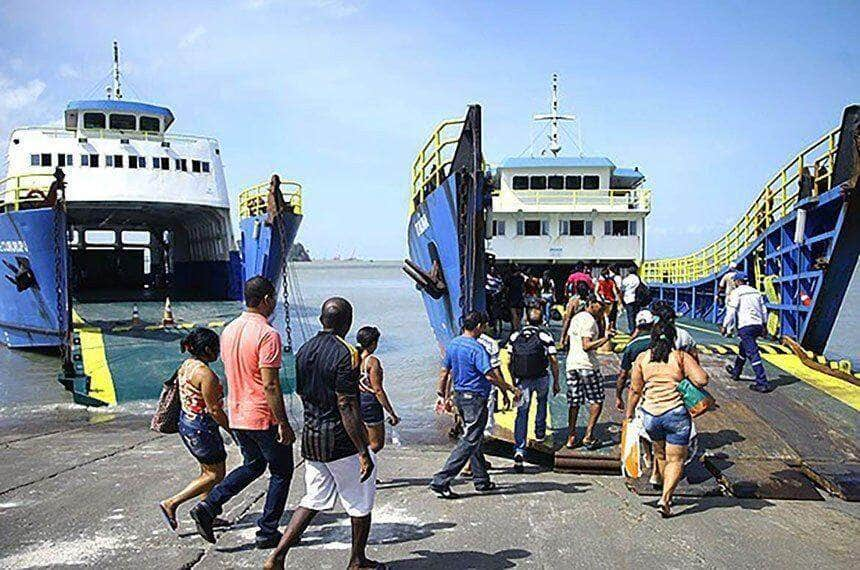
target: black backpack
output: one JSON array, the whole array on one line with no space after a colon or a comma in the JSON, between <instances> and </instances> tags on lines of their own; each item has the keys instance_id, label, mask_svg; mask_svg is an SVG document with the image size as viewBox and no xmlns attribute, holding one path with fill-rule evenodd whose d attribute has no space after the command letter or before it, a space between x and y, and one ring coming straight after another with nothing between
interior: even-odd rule
<instances>
[{"instance_id":1,"label":"black backpack","mask_svg":"<svg viewBox=\"0 0 860 570\"><path fill-rule=\"evenodd\" d=\"M640 283L635 290L635 302L638 306L643 308L648 306L651 302L653 298L652 294L649 287L640 279Z\"/></svg>"},{"instance_id":2,"label":"black backpack","mask_svg":"<svg viewBox=\"0 0 860 570\"><path fill-rule=\"evenodd\" d=\"M512 375L516 378L534 379L547 375L547 368L549 363L546 348L540 338L540 333L539 329L526 328L521 331L517 337L511 344L511 357L510 368Z\"/></svg>"}]
</instances>

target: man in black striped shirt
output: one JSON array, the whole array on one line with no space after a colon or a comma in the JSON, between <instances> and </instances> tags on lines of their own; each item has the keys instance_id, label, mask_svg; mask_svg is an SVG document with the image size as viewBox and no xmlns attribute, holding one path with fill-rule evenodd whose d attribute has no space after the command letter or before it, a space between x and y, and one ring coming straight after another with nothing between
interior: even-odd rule
<instances>
[{"instance_id":1,"label":"man in black striped shirt","mask_svg":"<svg viewBox=\"0 0 860 570\"><path fill-rule=\"evenodd\" d=\"M349 568L376 568L377 563L366 558L365 551L371 523L371 513L375 497L376 468L368 446L367 433L361 418L358 396L359 360L357 350L343 339L352 325L353 311L349 301L339 297L332 297L323 304L320 317L323 330L304 344L296 354L296 370L297 392L304 406L304 426L302 432L302 454L306 462L306 493L288 525L278 546L266 562L265 568L282 568L289 549L296 544L317 512L333 508L338 498L352 520L353 544Z\"/></svg>"}]
</instances>

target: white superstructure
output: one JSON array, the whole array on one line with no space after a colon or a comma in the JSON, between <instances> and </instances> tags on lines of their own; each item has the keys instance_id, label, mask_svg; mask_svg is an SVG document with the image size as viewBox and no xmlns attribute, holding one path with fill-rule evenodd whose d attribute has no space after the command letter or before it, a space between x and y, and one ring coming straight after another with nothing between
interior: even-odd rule
<instances>
[{"instance_id":1,"label":"white superstructure","mask_svg":"<svg viewBox=\"0 0 860 570\"><path fill-rule=\"evenodd\" d=\"M551 114L534 116L536 120L550 120L549 150L552 155L506 159L494 171L495 186L490 217L487 225L488 251L495 255L497 261L531 264L567 264L578 261L601 264L640 262L644 256L645 219L650 211L650 191L642 187L644 176L636 169L617 168L607 157L560 156L559 121L574 120L572 116L558 114L557 79L554 75Z\"/></svg>"}]
</instances>

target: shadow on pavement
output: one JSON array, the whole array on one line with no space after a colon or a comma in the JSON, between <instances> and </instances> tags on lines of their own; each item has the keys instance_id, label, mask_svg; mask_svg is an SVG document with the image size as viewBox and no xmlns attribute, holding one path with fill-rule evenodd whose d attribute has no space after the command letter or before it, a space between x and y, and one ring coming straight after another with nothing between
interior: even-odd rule
<instances>
[{"instance_id":1,"label":"shadow on pavement","mask_svg":"<svg viewBox=\"0 0 860 570\"><path fill-rule=\"evenodd\" d=\"M393 561L387 563L391 568L408 570L425 569L449 569L453 568L462 569L500 570L513 568L518 564L514 561L531 557L531 552L520 549L509 549L492 553L472 551L435 552L427 550L419 550L411 552L415 557Z\"/></svg>"}]
</instances>

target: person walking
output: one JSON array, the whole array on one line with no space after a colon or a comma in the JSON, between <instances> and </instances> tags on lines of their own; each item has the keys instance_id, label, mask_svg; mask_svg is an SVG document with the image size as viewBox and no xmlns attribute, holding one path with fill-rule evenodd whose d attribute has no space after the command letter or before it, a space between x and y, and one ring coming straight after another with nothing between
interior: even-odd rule
<instances>
[{"instance_id":1,"label":"person walking","mask_svg":"<svg viewBox=\"0 0 860 570\"><path fill-rule=\"evenodd\" d=\"M632 420L637 406L642 398L643 425L651 441L657 470L656 480L663 480L662 494L658 504L661 516L667 518L671 515L672 497L683 473L692 428L692 419L684 404L678 385L685 378L699 388L708 384L708 375L694 358L684 351L675 348L675 328L670 322L660 321L653 326L649 348L637 357L632 368L630 394L625 411L626 420Z\"/></svg>"},{"instance_id":2,"label":"person walking","mask_svg":"<svg viewBox=\"0 0 860 570\"><path fill-rule=\"evenodd\" d=\"M540 294L543 311L543 316L546 326L551 325L553 307L556 302L556 285L554 280L551 276L551 271L545 270L540 281Z\"/></svg>"},{"instance_id":3,"label":"person walking","mask_svg":"<svg viewBox=\"0 0 860 570\"><path fill-rule=\"evenodd\" d=\"M617 325L617 320L618 310L621 298L621 294L611 271L608 267L603 269L596 290L599 297L604 303L609 328L614 330Z\"/></svg>"},{"instance_id":4,"label":"person walking","mask_svg":"<svg viewBox=\"0 0 860 570\"><path fill-rule=\"evenodd\" d=\"M392 427L398 425L400 421L383 386L384 373L381 361L375 354L379 342L380 332L376 327L367 326L360 328L356 336L360 361L359 395L362 418L367 429L370 450L377 454L382 450L385 444L385 420L384 413L388 414L388 420Z\"/></svg>"},{"instance_id":5,"label":"person walking","mask_svg":"<svg viewBox=\"0 0 860 570\"><path fill-rule=\"evenodd\" d=\"M594 291L594 283L590 274L586 273L584 264L580 263L575 263L566 281L565 289L568 297L574 295L578 290L577 284L584 283L590 291Z\"/></svg>"},{"instance_id":6,"label":"person walking","mask_svg":"<svg viewBox=\"0 0 860 570\"><path fill-rule=\"evenodd\" d=\"M352 546L348 569L385 568L385 565L366 558L366 546L371 526L371 515L376 495L376 469L374 457L368 446L367 432L362 422L359 399L360 360L358 351L344 339L352 324L353 308L345 298L332 297L322 304L320 319L323 330L302 345L296 355L296 391L302 401L304 412L304 425L301 438L301 450L306 466L305 476L306 492L285 530L281 541L266 561L264 569L282 569L289 550L298 543L302 535L318 512L333 509L338 499L351 520Z\"/></svg>"},{"instance_id":7,"label":"person walking","mask_svg":"<svg viewBox=\"0 0 860 570\"><path fill-rule=\"evenodd\" d=\"M629 382L632 368L636 358L650 346L650 334L656 317L648 309L643 309L636 316L636 327L629 341L622 352L619 372L616 383L616 409L623 412L626 408L623 396Z\"/></svg>"},{"instance_id":8,"label":"person walking","mask_svg":"<svg viewBox=\"0 0 860 570\"><path fill-rule=\"evenodd\" d=\"M270 476L263 512L259 519L255 543L258 549L274 548L281 536L277 528L284 509L294 468L292 450L295 436L286 413L279 377L279 369L282 363L282 346L280 334L266 320L273 314L277 303L274 285L266 278L258 276L248 280L244 285L245 311L224 328L221 339L221 351L228 387L228 407L231 429L243 455L243 464L235 469L192 509L190 514L195 521L198 533L209 542L214 543L213 522L222 511L223 505L262 475L268 465Z\"/></svg>"},{"instance_id":9,"label":"person walking","mask_svg":"<svg viewBox=\"0 0 860 570\"><path fill-rule=\"evenodd\" d=\"M613 331L606 331L603 337L599 337L599 327L596 319L602 317L603 305L595 295L591 294L586 300L585 309L574 316L570 322L568 343L569 349L566 361L569 436L565 447L572 448L577 447L576 428L580 406L587 403L589 407L589 417L582 442L588 449L595 449L600 445L593 435L593 430L600 416L605 396L602 384L603 379L600 370L600 364L594 352L609 341L613 335Z\"/></svg>"},{"instance_id":10,"label":"person walking","mask_svg":"<svg viewBox=\"0 0 860 570\"><path fill-rule=\"evenodd\" d=\"M442 469L434 475L430 487L440 498L453 499L460 497L451 490L451 482L467 463L471 463L474 484L477 491L488 492L496 489L495 483L491 482L485 466L483 451L483 434L488 415L487 401L493 384L507 392L513 392L515 401L520 395L520 390L508 384L493 373L488 352L476 339L482 334L483 316L476 311L465 315L463 326L463 334L452 339L447 346L439 380L437 395L445 399L449 375L452 382L454 393L454 402L464 422L464 431Z\"/></svg>"},{"instance_id":11,"label":"person walking","mask_svg":"<svg viewBox=\"0 0 860 570\"><path fill-rule=\"evenodd\" d=\"M527 440L529 411L532 400L536 400L535 438L537 442L543 442L546 434L550 381L547 368L551 369L553 380L553 395L560 392L559 371L555 341L549 332L541 328L542 316L540 309L531 309L527 316L527 325L522 329L513 333L506 344L511 352L510 370L515 380L515 386L521 390L522 394L516 413L514 436L515 443L514 454L514 470L518 473L523 473L523 463Z\"/></svg>"},{"instance_id":12,"label":"person walking","mask_svg":"<svg viewBox=\"0 0 860 570\"><path fill-rule=\"evenodd\" d=\"M515 265L510 268L507 280L506 279L507 300L510 312L512 330L516 330L520 329L525 303L524 293L526 278L518 266Z\"/></svg>"},{"instance_id":13,"label":"person walking","mask_svg":"<svg viewBox=\"0 0 860 570\"><path fill-rule=\"evenodd\" d=\"M748 359L755 374L755 383L749 387L755 391L763 393L771 392L775 387L767 378L756 339L764 335L767 313L764 297L759 291L747 284L748 278L745 272L737 271L734 276L735 287L726 302L726 313L720 330L724 335L731 326L736 324L740 341L739 350L733 365L727 365L726 369L734 380L738 381Z\"/></svg>"},{"instance_id":14,"label":"person walking","mask_svg":"<svg viewBox=\"0 0 860 570\"><path fill-rule=\"evenodd\" d=\"M635 328L635 318L639 311L644 307L641 302L641 295L637 295L637 291L643 283L637 272L637 268L635 266L630 269L629 274L622 279L621 294L622 292L622 300L626 315L628 326L628 332L632 333Z\"/></svg>"},{"instance_id":15,"label":"person walking","mask_svg":"<svg viewBox=\"0 0 860 570\"><path fill-rule=\"evenodd\" d=\"M186 448L199 464L201 474L177 494L159 503L159 508L165 521L172 530L177 531L176 510L178 506L195 497L205 498L208 492L224 479L226 454L219 426L229 432L230 428L228 418L223 409L223 393L218 378L208 365L217 360L220 352L218 335L209 328L196 327L180 341L181 351L191 356L182 363L177 372L177 382L181 409L179 419L179 435ZM219 519L212 526L224 526L226 522Z\"/></svg>"}]
</instances>

